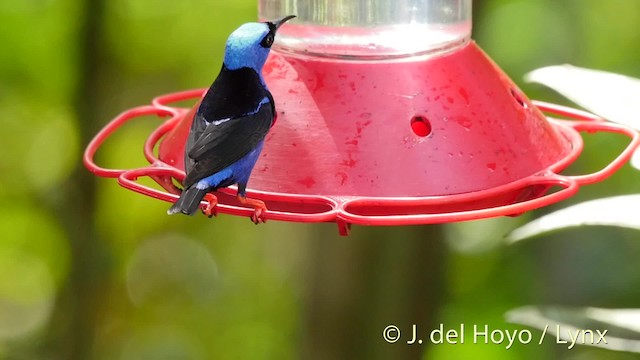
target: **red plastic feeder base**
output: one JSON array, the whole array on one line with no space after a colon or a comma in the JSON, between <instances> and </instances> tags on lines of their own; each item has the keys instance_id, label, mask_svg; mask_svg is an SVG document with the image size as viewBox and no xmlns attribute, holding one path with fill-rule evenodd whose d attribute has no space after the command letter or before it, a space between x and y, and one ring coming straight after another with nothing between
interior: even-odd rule
<instances>
[{"instance_id":1,"label":"red plastic feeder base","mask_svg":"<svg viewBox=\"0 0 640 360\"><path fill-rule=\"evenodd\" d=\"M579 186L604 180L626 162L640 143L638 133L630 128L606 122L596 116L581 111L539 102L532 103L517 87L472 41L455 51L434 57L391 61L363 61L324 59L273 53L264 69L265 78L276 100L279 120L268 136L262 155L251 176L249 196L264 200L268 208L266 219L300 222L336 222L342 234L347 234L351 224L370 225L428 224L470 220L518 214L562 200L576 193ZM200 99L205 90L199 89L157 97L150 105L129 110L120 115L97 134L85 152L85 165L98 176L117 178L122 186L143 194L167 201L175 201L179 192L172 179L182 180L184 146L194 110L171 105L179 101ZM170 116L145 142L144 153L150 165L144 168L125 170L103 169L93 162L94 155L105 139L127 121L143 115ZM580 155L584 146L579 131L620 133L630 137L630 143L620 155L602 170L589 175L569 176L559 174ZM239 205L234 199L235 189L222 189L218 195L218 212L249 217L253 210ZM152 177L165 191L150 188L135 182L141 176ZM565 118L572 120L547 119L541 111ZM554 186L558 191L547 193Z\"/></svg>"}]
</instances>

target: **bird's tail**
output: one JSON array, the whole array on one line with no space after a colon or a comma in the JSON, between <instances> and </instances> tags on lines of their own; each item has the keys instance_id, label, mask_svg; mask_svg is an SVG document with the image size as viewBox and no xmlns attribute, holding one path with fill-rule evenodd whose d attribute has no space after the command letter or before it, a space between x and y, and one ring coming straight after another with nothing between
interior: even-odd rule
<instances>
[{"instance_id":1,"label":"bird's tail","mask_svg":"<svg viewBox=\"0 0 640 360\"><path fill-rule=\"evenodd\" d=\"M208 191L199 189L193 186L183 191L180 197L174 204L169 210L168 208L167 214L171 215L179 212L188 215L193 215L197 210L199 206L201 201Z\"/></svg>"}]
</instances>

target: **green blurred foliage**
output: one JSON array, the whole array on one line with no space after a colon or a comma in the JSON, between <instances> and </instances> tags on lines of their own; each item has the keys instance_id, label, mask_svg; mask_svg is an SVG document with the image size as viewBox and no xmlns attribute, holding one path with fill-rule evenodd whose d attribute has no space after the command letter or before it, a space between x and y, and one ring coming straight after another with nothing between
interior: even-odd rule
<instances>
[{"instance_id":1,"label":"green blurred foliage","mask_svg":"<svg viewBox=\"0 0 640 360\"><path fill-rule=\"evenodd\" d=\"M314 324L309 319L313 268L326 261L315 254L317 241L350 242L322 225L273 223L255 228L247 219L222 216L212 221L203 217L165 217L166 204L122 189L112 180L96 179L81 167L81 151L96 129L122 110L147 102L160 93L208 86L219 69L226 37L237 25L256 18L256 0L217 1L112 0L97 8L88 6L92 0L23 0L0 2L0 101L3 151L0 157L0 359L298 359ZM503 234L550 208L521 216L445 226L442 238L427 239L401 230L385 240L395 242L394 236L414 236L417 241L444 242L445 252L432 258L445 282L430 292L435 321L450 327L478 324L498 329L519 329L504 322L503 315L510 308L535 303L639 307L640 270L631 265L639 250L638 233L607 228L559 234L549 241L504 247ZM640 31L640 2L624 0L476 0L473 38L533 98L566 103L549 90L521 83L522 74L540 66L567 63L640 77ZM563 350L553 344L517 346L509 350L491 344L425 346L424 359L628 359L632 356L588 348ZM108 166L125 167L144 163L141 150L143 139L162 119L150 118L130 125L107 143L98 160ZM624 143L624 139L586 135L586 152L571 170L579 174L600 168ZM551 209L584 199L640 191L636 174L627 167L605 182L585 188L578 196ZM371 275L378 264L341 263L343 271L360 272L372 293L384 293ZM351 346L371 348L371 354L384 345L380 328L360 329L370 337ZM333 297L336 307L356 289L345 287ZM85 34L93 26L95 44L88 51ZM357 228L354 236L371 237L375 230ZM85 23L89 10L99 22ZM389 251L385 256L406 257L406 253ZM90 118L80 108L91 103ZM87 61L91 63L89 81L84 71ZM334 282L343 280L337 270ZM335 323L336 328L354 325Z\"/></svg>"}]
</instances>

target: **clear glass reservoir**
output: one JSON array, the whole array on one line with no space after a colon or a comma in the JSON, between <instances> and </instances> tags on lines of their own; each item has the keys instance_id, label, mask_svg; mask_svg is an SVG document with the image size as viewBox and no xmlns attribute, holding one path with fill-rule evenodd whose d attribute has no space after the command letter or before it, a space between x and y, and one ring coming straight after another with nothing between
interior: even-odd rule
<instances>
[{"instance_id":1,"label":"clear glass reservoir","mask_svg":"<svg viewBox=\"0 0 640 360\"><path fill-rule=\"evenodd\" d=\"M472 0L259 0L259 16L261 20L277 19L290 14L298 15L296 19L280 29L276 41L276 50L326 57L364 59L385 59L437 53L453 48L465 43L470 37L472 24L471 17Z\"/></svg>"}]
</instances>

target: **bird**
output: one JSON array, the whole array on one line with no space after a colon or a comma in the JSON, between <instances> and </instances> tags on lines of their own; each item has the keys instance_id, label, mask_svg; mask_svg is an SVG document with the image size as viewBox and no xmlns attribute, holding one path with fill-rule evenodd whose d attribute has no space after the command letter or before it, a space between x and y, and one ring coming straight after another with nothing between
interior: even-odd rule
<instances>
[{"instance_id":1,"label":"bird","mask_svg":"<svg viewBox=\"0 0 640 360\"><path fill-rule=\"evenodd\" d=\"M255 209L250 219L256 224L265 222L264 215L267 210L265 203L261 200L248 198L246 194L246 188L253 168L262 150L266 135L275 122L276 114L275 103L262 75L262 70L274 41L277 30L286 22L297 16L289 15L275 21L245 23L230 34L226 42L223 64L217 77L205 94L194 116L185 147L185 177L182 183L183 189L179 198L167 211L169 215L178 213L193 215L198 209L203 199L207 201L202 210L206 216L211 217L217 215L217 198L212 193L219 189L237 184L237 200L242 204L251 206Z\"/></svg>"}]
</instances>

